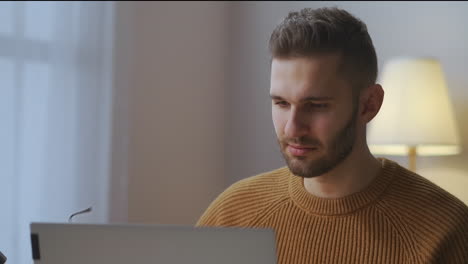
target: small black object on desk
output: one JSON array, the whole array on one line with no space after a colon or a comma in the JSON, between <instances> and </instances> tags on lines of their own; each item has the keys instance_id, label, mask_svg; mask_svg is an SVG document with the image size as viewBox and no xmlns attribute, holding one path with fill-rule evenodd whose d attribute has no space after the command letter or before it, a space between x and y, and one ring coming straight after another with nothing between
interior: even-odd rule
<instances>
[{"instance_id":1,"label":"small black object on desk","mask_svg":"<svg viewBox=\"0 0 468 264\"><path fill-rule=\"evenodd\" d=\"M0 264L4 264L5 263L7 259L5 255L3 255L3 254L0 250Z\"/></svg>"}]
</instances>

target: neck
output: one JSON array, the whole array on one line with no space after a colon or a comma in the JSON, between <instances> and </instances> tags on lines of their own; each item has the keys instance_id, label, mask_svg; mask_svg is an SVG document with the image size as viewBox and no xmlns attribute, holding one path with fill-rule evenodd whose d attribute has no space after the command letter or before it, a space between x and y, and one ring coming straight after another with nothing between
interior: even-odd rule
<instances>
[{"instance_id":1,"label":"neck","mask_svg":"<svg viewBox=\"0 0 468 264\"><path fill-rule=\"evenodd\" d=\"M352 152L338 165L330 171L323 175L311 178L304 178L304 188L310 193L318 197L325 198L340 198L360 191L367 187L378 174L381 168L381 162L372 156L367 146L365 144L360 148L354 148Z\"/></svg>"}]
</instances>

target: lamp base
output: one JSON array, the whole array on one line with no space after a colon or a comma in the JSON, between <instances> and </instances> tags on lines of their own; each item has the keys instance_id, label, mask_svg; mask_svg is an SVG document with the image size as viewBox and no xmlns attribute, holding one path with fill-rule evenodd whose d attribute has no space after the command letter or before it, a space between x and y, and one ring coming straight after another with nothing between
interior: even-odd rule
<instances>
[{"instance_id":1,"label":"lamp base","mask_svg":"<svg viewBox=\"0 0 468 264\"><path fill-rule=\"evenodd\" d=\"M409 165L409 169L414 172L416 171L416 146L410 146L408 150Z\"/></svg>"}]
</instances>

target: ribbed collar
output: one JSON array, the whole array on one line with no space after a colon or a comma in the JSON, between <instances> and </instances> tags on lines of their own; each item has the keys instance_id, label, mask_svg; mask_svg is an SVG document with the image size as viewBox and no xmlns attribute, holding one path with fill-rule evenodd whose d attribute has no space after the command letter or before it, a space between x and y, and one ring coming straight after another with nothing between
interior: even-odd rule
<instances>
[{"instance_id":1,"label":"ribbed collar","mask_svg":"<svg viewBox=\"0 0 468 264\"><path fill-rule=\"evenodd\" d=\"M333 199L323 198L318 197L311 194L306 190L303 184L303 178L292 174L289 170L289 192L293 200L300 208L313 214L322 215L340 215L352 213L376 200L385 190L392 180L395 169L398 165L394 162L383 158L378 158L382 163L382 168L378 176L363 190L345 197Z\"/></svg>"}]
</instances>

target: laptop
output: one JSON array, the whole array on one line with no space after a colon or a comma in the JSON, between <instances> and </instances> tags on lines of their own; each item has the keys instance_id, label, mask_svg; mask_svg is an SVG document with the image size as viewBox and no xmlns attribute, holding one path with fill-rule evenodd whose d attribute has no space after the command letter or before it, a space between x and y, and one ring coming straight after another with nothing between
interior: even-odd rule
<instances>
[{"instance_id":1,"label":"laptop","mask_svg":"<svg viewBox=\"0 0 468 264\"><path fill-rule=\"evenodd\" d=\"M86 224L64 223L41 223L35 222L30 225L31 235L32 255L35 264L125 264L155 263L160 264L180 264L184 263L199 264L272 264L277 263L274 231L270 229L264 229L224 227L200 227L169 225L117 224Z\"/></svg>"}]
</instances>

